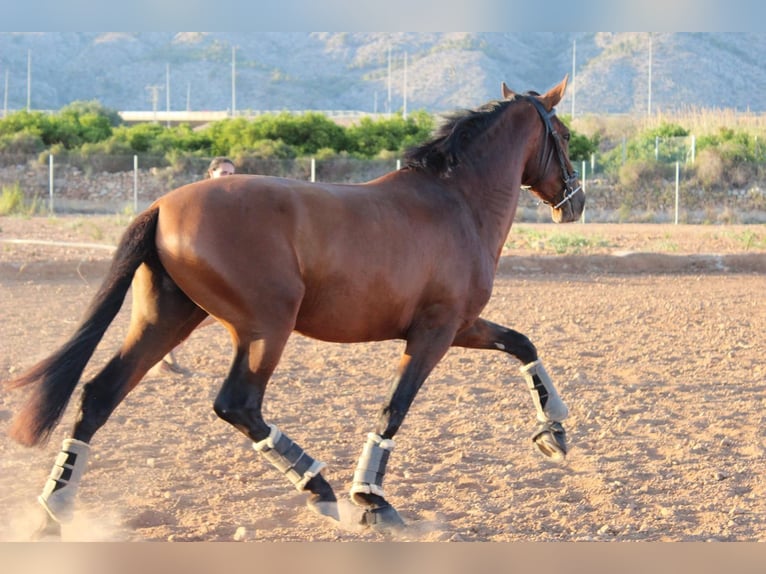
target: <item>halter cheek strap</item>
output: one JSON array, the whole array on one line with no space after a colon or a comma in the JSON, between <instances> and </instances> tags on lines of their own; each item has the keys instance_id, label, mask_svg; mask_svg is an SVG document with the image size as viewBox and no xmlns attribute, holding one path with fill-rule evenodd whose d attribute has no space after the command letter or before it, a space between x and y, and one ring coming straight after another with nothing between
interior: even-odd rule
<instances>
[{"instance_id":1,"label":"halter cheek strap","mask_svg":"<svg viewBox=\"0 0 766 574\"><path fill-rule=\"evenodd\" d=\"M563 180L565 189L562 200L551 207L554 209L558 209L571 199L574 195L582 190L582 185L574 186L578 178L577 170L569 171L559 134L553 127L551 120L555 115L555 107L548 111L538 99L533 95L529 95L529 100L534 106L538 112L542 120L545 127L545 143L541 157L545 158L544 163L541 158L541 174L546 172L552 156L548 151L548 142L551 137L554 143L554 147L563 176Z\"/></svg>"}]
</instances>

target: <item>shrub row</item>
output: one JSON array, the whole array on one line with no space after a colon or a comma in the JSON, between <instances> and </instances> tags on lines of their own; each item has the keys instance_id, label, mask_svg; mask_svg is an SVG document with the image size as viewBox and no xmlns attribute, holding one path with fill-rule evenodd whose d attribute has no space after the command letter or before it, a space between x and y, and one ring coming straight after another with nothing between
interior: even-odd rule
<instances>
[{"instance_id":1,"label":"shrub row","mask_svg":"<svg viewBox=\"0 0 766 574\"><path fill-rule=\"evenodd\" d=\"M278 161L298 158L388 160L399 156L408 148L424 141L432 134L436 119L422 110L405 117L394 115L381 119L366 118L345 128L319 112L266 114L252 119L230 118L196 129L186 125L167 127L157 123L123 125L118 114L94 101L73 103L52 114L36 111L18 111L0 121L0 157L39 155L39 162L45 162L50 154L85 171L112 172L130 170L133 154L142 154L142 167L170 167L175 171L200 171L199 165L206 158L218 155L229 155L245 168L260 161ZM600 173L626 201L652 204L652 192L673 177L672 166L678 160L684 164L686 185L698 190L745 189L763 181L766 152L756 133L724 127L699 137L694 144L695 161L690 163L689 130L676 123L662 122L657 126L638 131L618 143L597 132L590 136L571 131L570 156L575 166L584 161L593 161ZM572 124L565 115L562 121ZM664 141L661 151L657 144Z\"/></svg>"}]
</instances>

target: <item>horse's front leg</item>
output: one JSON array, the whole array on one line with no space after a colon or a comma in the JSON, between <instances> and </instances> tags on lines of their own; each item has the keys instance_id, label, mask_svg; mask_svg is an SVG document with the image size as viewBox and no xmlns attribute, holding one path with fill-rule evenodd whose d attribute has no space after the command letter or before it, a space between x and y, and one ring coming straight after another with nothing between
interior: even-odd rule
<instances>
[{"instance_id":1,"label":"horse's front leg","mask_svg":"<svg viewBox=\"0 0 766 574\"><path fill-rule=\"evenodd\" d=\"M429 325L427 319L421 327L411 329L408 335L405 352L400 362L399 376L391 388L385 404L380 414L376 432L369 433L356 468L350 493L353 502L365 510L361 523L383 531L402 528L405 524L396 510L384 497L383 482L389 457L394 447L394 436L400 427L417 393L430 373L449 348L456 329L446 324Z\"/></svg>"},{"instance_id":2,"label":"horse's front leg","mask_svg":"<svg viewBox=\"0 0 766 574\"><path fill-rule=\"evenodd\" d=\"M522 362L521 371L531 395L536 411L538 426L532 437L533 442L544 455L558 461L563 460L567 452L566 435L562 422L568 415L568 410L561 398L538 356L535 346L524 334L483 319L477 319L471 327L459 333L453 342L453 346L482 349L499 350L514 356Z\"/></svg>"}]
</instances>

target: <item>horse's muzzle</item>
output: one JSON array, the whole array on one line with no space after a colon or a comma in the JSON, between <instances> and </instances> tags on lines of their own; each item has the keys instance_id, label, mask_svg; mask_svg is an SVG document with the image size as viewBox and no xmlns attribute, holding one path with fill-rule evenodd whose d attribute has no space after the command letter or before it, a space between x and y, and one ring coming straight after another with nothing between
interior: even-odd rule
<instances>
[{"instance_id":1,"label":"horse's muzzle","mask_svg":"<svg viewBox=\"0 0 766 574\"><path fill-rule=\"evenodd\" d=\"M552 220L556 223L567 223L576 221L581 218L585 204L585 196L580 183L576 181L576 185L567 192L559 203L551 206L551 214Z\"/></svg>"}]
</instances>

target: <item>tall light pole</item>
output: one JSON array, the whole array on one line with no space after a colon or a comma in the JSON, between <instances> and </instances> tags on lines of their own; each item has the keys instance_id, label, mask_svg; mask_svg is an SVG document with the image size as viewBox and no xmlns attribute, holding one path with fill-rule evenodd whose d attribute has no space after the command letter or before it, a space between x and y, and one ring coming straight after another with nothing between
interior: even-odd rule
<instances>
[{"instance_id":1,"label":"tall light pole","mask_svg":"<svg viewBox=\"0 0 766 574\"><path fill-rule=\"evenodd\" d=\"M31 109L31 48L28 52L27 78L27 103L26 108L28 113Z\"/></svg>"},{"instance_id":2,"label":"tall light pole","mask_svg":"<svg viewBox=\"0 0 766 574\"><path fill-rule=\"evenodd\" d=\"M3 111L3 118L6 118L8 114L8 98L9 76L9 71L10 70L6 69L5 74L4 96Z\"/></svg>"},{"instance_id":3,"label":"tall light pole","mask_svg":"<svg viewBox=\"0 0 766 574\"><path fill-rule=\"evenodd\" d=\"M166 127L170 127L170 78L169 63L166 63L166 85L165 89L166 95Z\"/></svg>"},{"instance_id":4,"label":"tall light pole","mask_svg":"<svg viewBox=\"0 0 766 574\"><path fill-rule=\"evenodd\" d=\"M572 63L572 86L571 91L572 95L571 106L571 114L573 120L575 116L575 108L576 86L576 39L573 40Z\"/></svg>"},{"instance_id":5,"label":"tall light pole","mask_svg":"<svg viewBox=\"0 0 766 574\"><path fill-rule=\"evenodd\" d=\"M159 93L164 87L160 85L149 85L144 87L151 93L153 116L153 122L157 124L157 111L158 107Z\"/></svg>"},{"instance_id":6,"label":"tall light pole","mask_svg":"<svg viewBox=\"0 0 766 574\"><path fill-rule=\"evenodd\" d=\"M406 51L404 54L404 62L403 85L403 119L407 120L407 72L408 56Z\"/></svg>"},{"instance_id":7,"label":"tall light pole","mask_svg":"<svg viewBox=\"0 0 766 574\"><path fill-rule=\"evenodd\" d=\"M391 96L392 92L391 79L391 75L392 71L391 68L391 47L389 43L388 52L388 63L387 86L388 91L387 98L387 102L386 111L390 116L391 110Z\"/></svg>"},{"instance_id":8,"label":"tall light pole","mask_svg":"<svg viewBox=\"0 0 766 574\"><path fill-rule=\"evenodd\" d=\"M231 106L232 112L231 114L233 118L236 114L236 47L232 47L232 79L231 77L232 85L232 99Z\"/></svg>"},{"instance_id":9,"label":"tall light pole","mask_svg":"<svg viewBox=\"0 0 766 574\"><path fill-rule=\"evenodd\" d=\"M649 53L648 76L648 91L647 114L649 116L651 116L652 98L652 34L653 33L649 32Z\"/></svg>"}]
</instances>

